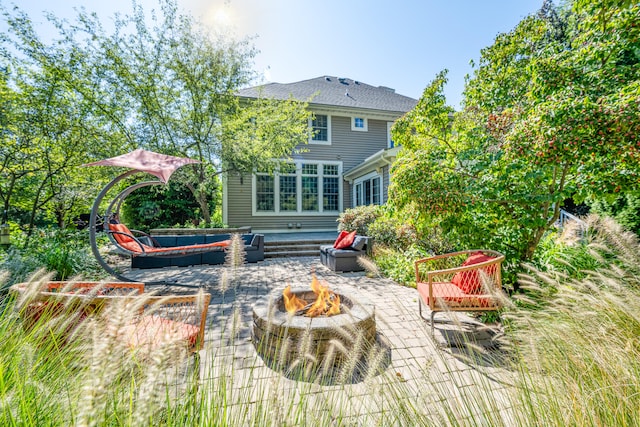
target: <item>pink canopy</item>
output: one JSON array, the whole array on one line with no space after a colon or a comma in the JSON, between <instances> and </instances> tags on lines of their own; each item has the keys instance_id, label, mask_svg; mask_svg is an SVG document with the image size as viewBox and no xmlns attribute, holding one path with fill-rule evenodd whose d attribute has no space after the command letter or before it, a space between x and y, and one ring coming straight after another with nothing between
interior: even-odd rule
<instances>
[{"instance_id":1,"label":"pink canopy","mask_svg":"<svg viewBox=\"0 0 640 427\"><path fill-rule=\"evenodd\" d=\"M164 183L166 183L175 170L187 164L200 163L200 161L192 159L172 156L153 152L141 149L136 149L130 153L82 165L85 166L114 166L125 167L149 173L157 177Z\"/></svg>"}]
</instances>

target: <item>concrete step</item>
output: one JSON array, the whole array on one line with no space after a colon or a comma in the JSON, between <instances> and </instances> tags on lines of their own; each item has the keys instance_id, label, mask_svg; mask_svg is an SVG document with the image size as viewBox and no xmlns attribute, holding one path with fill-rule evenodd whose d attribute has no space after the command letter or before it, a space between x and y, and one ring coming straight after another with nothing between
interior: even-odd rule
<instances>
[{"instance_id":1,"label":"concrete step","mask_svg":"<svg viewBox=\"0 0 640 427\"><path fill-rule=\"evenodd\" d=\"M315 250L307 250L285 251L275 251L269 252L265 250L265 258L271 258L294 257L319 257L320 253L319 249Z\"/></svg>"},{"instance_id":2,"label":"concrete step","mask_svg":"<svg viewBox=\"0 0 640 427\"><path fill-rule=\"evenodd\" d=\"M318 239L313 240L293 240L271 241L265 241L265 247L274 247L287 246L310 245L314 245L318 246L326 244L333 244L335 240Z\"/></svg>"},{"instance_id":3,"label":"concrete step","mask_svg":"<svg viewBox=\"0 0 640 427\"><path fill-rule=\"evenodd\" d=\"M305 251L318 251L319 253L320 245L318 244L300 244L296 245L292 244L288 244L290 245L268 246L265 245L265 253L270 252L284 252Z\"/></svg>"},{"instance_id":4,"label":"concrete step","mask_svg":"<svg viewBox=\"0 0 640 427\"><path fill-rule=\"evenodd\" d=\"M321 239L313 239L309 240L292 240L270 241L265 241L265 258L292 257L304 256L319 257L321 245L333 244L333 240Z\"/></svg>"}]
</instances>

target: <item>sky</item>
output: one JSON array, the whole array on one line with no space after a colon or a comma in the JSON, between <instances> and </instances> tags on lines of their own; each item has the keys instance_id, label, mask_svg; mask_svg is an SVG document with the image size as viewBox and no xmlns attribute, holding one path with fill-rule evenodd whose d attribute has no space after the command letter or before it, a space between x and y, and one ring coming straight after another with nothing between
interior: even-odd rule
<instances>
[{"instance_id":1,"label":"sky","mask_svg":"<svg viewBox=\"0 0 640 427\"><path fill-rule=\"evenodd\" d=\"M263 78L263 82L289 83L324 76L345 77L375 86L385 86L395 89L397 93L419 99L424 89L442 69L449 69L449 82L445 89L448 104L459 108L466 75L474 71L469 61L478 61L482 48L490 46L498 34L511 31L524 17L540 10L542 0L304 0L177 0L182 11L191 15L214 32L222 32L236 39L252 37L252 43L259 51L254 61L254 68ZM6 8L15 4L25 11L47 37L45 10L73 22L76 8L84 6L87 11L96 12L107 29L115 12L126 14L132 11L132 0L0 0ZM148 11L158 8L157 0L137 0ZM0 24L0 31L6 27Z\"/></svg>"}]
</instances>

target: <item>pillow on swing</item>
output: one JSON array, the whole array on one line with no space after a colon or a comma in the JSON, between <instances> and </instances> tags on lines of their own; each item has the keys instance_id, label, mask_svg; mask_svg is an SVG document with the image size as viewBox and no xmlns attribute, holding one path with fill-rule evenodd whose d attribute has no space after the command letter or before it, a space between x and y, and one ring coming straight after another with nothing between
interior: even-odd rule
<instances>
[{"instance_id":1,"label":"pillow on swing","mask_svg":"<svg viewBox=\"0 0 640 427\"><path fill-rule=\"evenodd\" d=\"M141 247L132 236L133 235L126 225L118 223L113 224L108 225L111 231L115 231L112 234L115 240L124 248L130 251L135 252L141 252Z\"/></svg>"}]
</instances>

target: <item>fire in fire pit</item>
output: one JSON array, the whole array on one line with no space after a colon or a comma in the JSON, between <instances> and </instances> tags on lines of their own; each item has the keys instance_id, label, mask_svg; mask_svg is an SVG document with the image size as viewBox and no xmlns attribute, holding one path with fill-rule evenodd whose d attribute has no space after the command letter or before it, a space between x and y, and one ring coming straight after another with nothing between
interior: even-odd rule
<instances>
[{"instance_id":1,"label":"fire in fire pit","mask_svg":"<svg viewBox=\"0 0 640 427\"><path fill-rule=\"evenodd\" d=\"M321 283L313 273L312 275L311 288L316 297L315 300L309 302L297 296L291 291L291 287L287 286L283 292L284 304L287 312L294 315L303 315L308 317L329 316L335 315L340 313L340 296L330 290L326 282Z\"/></svg>"}]
</instances>

